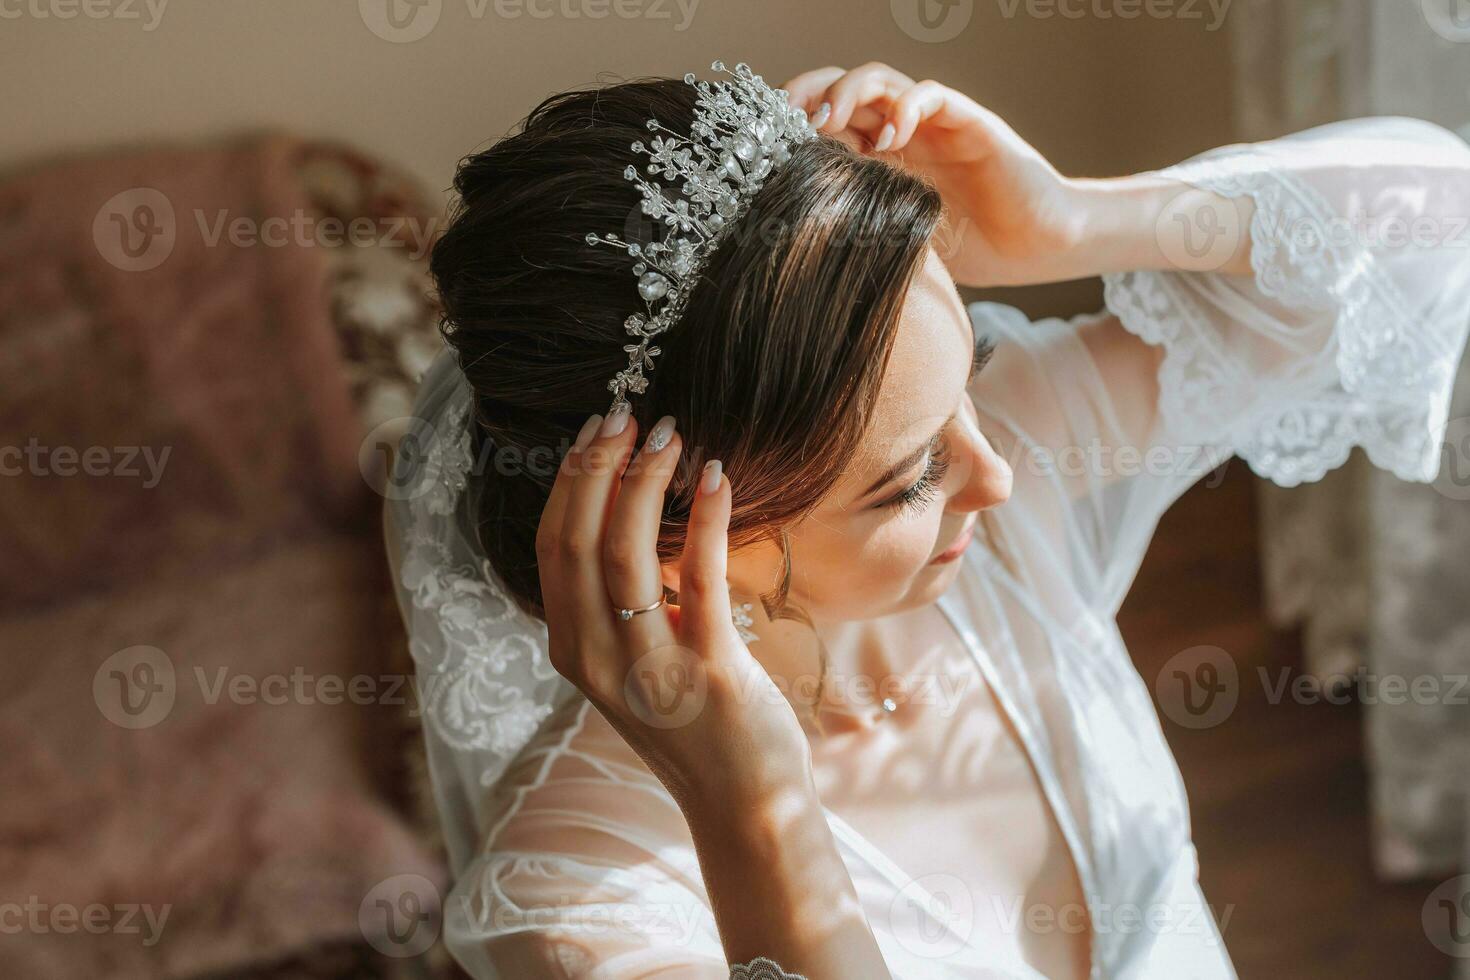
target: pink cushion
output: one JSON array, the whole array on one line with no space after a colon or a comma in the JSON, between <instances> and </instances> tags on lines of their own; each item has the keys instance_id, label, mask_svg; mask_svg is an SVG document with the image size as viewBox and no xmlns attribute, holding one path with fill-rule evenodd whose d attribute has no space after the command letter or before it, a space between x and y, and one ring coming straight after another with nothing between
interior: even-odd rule
<instances>
[{"instance_id":1,"label":"pink cushion","mask_svg":"<svg viewBox=\"0 0 1470 980\"><path fill-rule=\"evenodd\" d=\"M442 881L440 866L391 805L387 777L411 693L400 680L382 677L398 633L384 627L389 593L377 527L378 501L357 468L363 432L331 314L330 259L319 246L243 247L206 242L197 222L313 212L300 170L321 150L281 136L230 147L158 151L51 166L0 187L0 448L35 446L20 475L0 476L0 752L0 902L38 903L44 911L104 905L117 922L128 905L169 911L156 943L143 916L134 917L140 932L27 929L0 942L0 976L174 977L276 960L324 940L364 938L358 912L375 884L405 874ZM140 186L159 191L174 212L173 248L155 268L129 272L107 201ZM115 669L125 678L172 681L173 696L128 715ZM153 648L153 675L136 674L138 646ZM148 227L158 214L138 214L135 195L120 212ZM95 473L78 472L90 446Z\"/></svg>"}]
</instances>

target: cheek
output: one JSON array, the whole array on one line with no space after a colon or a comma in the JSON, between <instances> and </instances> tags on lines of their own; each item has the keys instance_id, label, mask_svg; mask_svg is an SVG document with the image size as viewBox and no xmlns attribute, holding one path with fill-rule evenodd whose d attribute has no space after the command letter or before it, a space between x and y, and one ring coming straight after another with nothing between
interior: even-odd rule
<instances>
[{"instance_id":1,"label":"cheek","mask_svg":"<svg viewBox=\"0 0 1470 980\"><path fill-rule=\"evenodd\" d=\"M853 559L874 567L874 575L887 581L890 589L896 587L895 577L909 578L921 570L931 558L934 551L944 511L941 502L935 501L921 514L896 517L886 521L870 541L866 553Z\"/></svg>"},{"instance_id":2,"label":"cheek","mask_svg":"<svg viewBox=\"0 0 1470 980\"><path fill-rule=\"evenodd\" d=\"M893 603L906 595L915 576L924 570L935 549L944 508L936 501L922 515L875 517L876 524L863 533L840 534L825 528L803 535L795 550L797 564L810 574L803 584L812 606L831 618L860 619L889 612Z\"/></svg>"}]
</instances>

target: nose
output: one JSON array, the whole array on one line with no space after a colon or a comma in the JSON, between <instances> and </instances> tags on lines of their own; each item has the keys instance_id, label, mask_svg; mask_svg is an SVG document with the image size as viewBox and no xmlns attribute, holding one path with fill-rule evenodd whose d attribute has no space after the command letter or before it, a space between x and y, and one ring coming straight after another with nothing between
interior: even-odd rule
<instances>
[{"instance_id":1,"label":"nose","mask_svg":"<svg viewBox=\"0 0 1470 980\"><path fill-rule=\"evenodd\" d=\"M956 431L951 451L955 456L951 466L959 479L946 504L946 511L967 513L989 509L1005 502L1010 497L1013 481L1012 467L993 447L980 429L974 409L967 396L956 419Z\"/></svg>"}]
</instances>

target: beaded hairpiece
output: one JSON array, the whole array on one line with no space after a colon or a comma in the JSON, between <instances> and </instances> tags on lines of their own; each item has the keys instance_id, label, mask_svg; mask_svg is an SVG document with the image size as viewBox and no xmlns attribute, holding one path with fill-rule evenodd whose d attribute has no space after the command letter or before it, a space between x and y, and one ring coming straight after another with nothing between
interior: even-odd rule
<instances>
[{"instance_id":1,"label":"beaded hairpiece","mask_svg":"<svg viewBox=\"0 0 1470 980\"><path fill-rule=\"evenodd\" d=\"M624 329L637 341L624 346L630 361L607 385L614 394L613 409L627 403L627 392L642 393L649 384L645 374L661 350L650 342L677 322L700 271L729 229L743 214L769 174L789 159L792 145L815 138L818 133L801 108L789 105L785 91L771 88L743 62L730 73L721 61L714 61L711 69L731 75L731 81L697 81L692 72L683 79L698 90L690 136L684 137L649 118L647 128L656 134L648 147L640 140L630 144L634 153L648 153L647 174L681 182L682 195L639 173L637 166L629 165L623 175L640 186L642 212L672 229L663 241L644 244L625 241L614 234L587 234L588 245L605 244L624 249L635 261L632 269L647 310L628 316Z\"/></svg>"}]
</instances>

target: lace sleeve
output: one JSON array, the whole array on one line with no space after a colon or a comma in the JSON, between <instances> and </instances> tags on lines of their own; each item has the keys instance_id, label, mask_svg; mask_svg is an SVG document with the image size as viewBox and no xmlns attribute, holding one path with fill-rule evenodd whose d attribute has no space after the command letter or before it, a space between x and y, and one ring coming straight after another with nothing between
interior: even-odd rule
<instances>
[{"instance_id":1,"label":"lace sleeve","mask_svg":"<svg viewBox=\"0 0 1470 980\"><path fill-rule=\"evenodd\" d=\"M1429 481L1436 472L1451 386L1470 321L1470 151L1456 135L1424 121L1402 118L1373 118L1335 123L1266 143L1222 148L1161 172L1226 198L1251 197L1255 207L1248 229L1253 277L1150 271L1105 276L1107 306L1127 330L1163 350L1158 399L1160 427L1179 439L1216 443L1243 458L1256 472L1285 487L1316 480L1343 463L1352 447L1362 447L1372 462L1406 480ZM1222 221L1200 214L1200 235L1231 231Z\"/></svg>"},{"instance_id":2,"label":"lace sleeve","mask_svg":"<svg viewBox=\"0 0 1470 980\"><path fill-rule=\"evenodd\" d=\"M983 430L1016 471L1012 503L996 518L1097 610L1117 610L1161 515L1182 492L1234 454L1260 475L1286 487L1319 479L1360 446L1374 464L1408 480L1430 481L1437 473L1453 383L1470 318L1470 148L1451 132L1418 120L1385 117L1332 124L1272 142L1225 147L1161 172L1226 200L1251 197L1250 223L1252 275L1146 270L1104 276L1107 310L1080 318L1031 321L1018 310L991 302L970 305L976 331L997 335L996 359L971 388ZM1197 231L1222 231L1220 222L1200 220Z\"/></svg>"},{"instance_id":3,"label":"lace sleeve","mask_svg":"<svg viewBox=\"0 0 1470 980\"><path fill-rule=\"evenodd\" d=\"M787 973L777 964L771 960L764 957L760 957L746 964L738 964L731 967L730 980L807 980L803 975Z\"/></svg>"}]
</instances>

